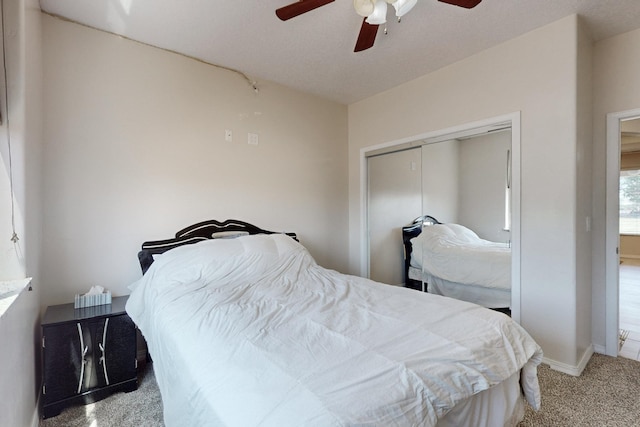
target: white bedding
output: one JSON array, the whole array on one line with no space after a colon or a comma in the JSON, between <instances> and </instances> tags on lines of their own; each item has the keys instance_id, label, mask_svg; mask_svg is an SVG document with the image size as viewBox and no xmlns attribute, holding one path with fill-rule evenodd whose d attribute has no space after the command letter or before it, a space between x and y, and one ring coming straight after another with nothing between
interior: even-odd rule
<instances>
[{"instance_id":1,"label":"white bedding","mask_svg":"<svg viewBox=\"0 0 640 427\"><path fill-rule=\"evenodd\" d=\"M140 280L133 284L126 310L147 339L163 401L166 425L309 426L349 425L432 426L455 406L521 372L521 382L527 400L536 410L540 403L536 369L542 358L541 349L521 327L506 316L471 304L341 274L318 266L304 247L285 235L257 235L228 240L211 240L170 250L157 260Z\"/></svg>"},{"instance_id":2,"label":"white bedding","mask_svg":"<svg viewBox=\"0 0 640 427\"><path fill-rule=\"evenodd\" d=\"M448 297L470 302L489 308L511 308L511 289L494 288L475 285L470 285L447 281L441 278L431 275L427 272L413 267L409 267L409 278L419 282L424 280L426 287L426 291L431 294L447 296Z\"/></svg>"},{"instance_id":3,"label":"white bedding","mask_svg":"<svg viewBox=\"0 0 640 427\"><path fill-rule=\"evenodd\" d=\"M413 252L410 262L412 267L421 269L433 276L452 282L507 290L511 288L511 250L506 244L488 241L480 238L472 231L460 224L436 224L425 227L419 235L411 240Z\"/></svg>"}]
</instances>

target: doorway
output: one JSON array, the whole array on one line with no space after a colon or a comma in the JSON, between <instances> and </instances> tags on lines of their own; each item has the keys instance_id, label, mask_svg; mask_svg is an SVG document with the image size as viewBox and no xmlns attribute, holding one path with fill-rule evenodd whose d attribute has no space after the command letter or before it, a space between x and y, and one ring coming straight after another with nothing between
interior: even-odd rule
<instances>
[{"instance_id":1,"label":"doorway","mask_svg":"<svg viewBox=\"0 0 640 427\"><path fill-rule=\"evenodd\" d=\"M633 250L629 246L621 247L621 243L629 244L621 241L621 231L627 235L634 233L627 229L627 221L626 217L621 229L621 215L632 218L635 212L625 212L627 200L621 200L621 172L623 168L621 160L622 149L622 129L635 120L640 119L640 109L618 113L607 114L606 147L606 220L605 264L605 351L607 355L614 356L621 355L632 356L633 352L632 345L633 338L639 338L638 345L638 352L633 358L637 359L640 352L640 334L631 334L631 329L638 328L640 333L640 323L635 327L635 321L628 315L640 311L640 305L633 311L633 301L635 297L628 292L636 271L640 274L640 267L636 270L632 264L640 260L633 257ZM620 349L627 345L631 345L622 354ZM632 151L626 147L624 151Z\"/></svg>"},{"instance_id":2,"label":"doorway","mask_svg":"<svg viewBox=\"0 0 640 427\"><path fill-rule=\"evenodd\" d=\"M620 161L619 226L620 239L619 292L619 327L620 331L618 356L640 361L640 118L620 121L620 143L621 157Z\"/></svg>"}]
</instances>

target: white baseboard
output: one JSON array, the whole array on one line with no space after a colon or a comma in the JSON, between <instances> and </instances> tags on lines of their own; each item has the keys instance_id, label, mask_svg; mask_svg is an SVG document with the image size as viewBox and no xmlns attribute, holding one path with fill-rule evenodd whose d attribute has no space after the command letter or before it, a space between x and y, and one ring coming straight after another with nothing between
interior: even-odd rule
<instances>
[{"instance_id":1,"label":"white baseboard","mask_svg":"<svg viewBox=\"0 0 640 427\"><path fill-rule=\"evenodd\" d=\"M580 376L594 352L594 348L591 344L585 351L577 366L570 365L560 362L555 361L551 359L543 358L542 363L548 364L552 369L574 376Z\"/></svg>"},{"instance_id":2,"label":"white baseboard","mask_svg":"<svg viewBox=\"0 0 640 427\"><path fill-rule=\"evenodd\" d=\"M39 393L36 402L37 402L32 419L31 426L32 427L39 427L41 418L40 409L40 403L41 393Z\"/></svg>"},{"instance_id":3,"label":"white baseboard","mask_svg":"<svg viewBox=\"0 0 640 427\"><path fill-rule=\"evenodd\" d=\"M42 384L39 380L38 385L39 383L38 389L38 393L36 397L36 402L33 415L32 416L32 420L30 426L31 427L39 427L41 420L41 414L40 407L41 409L42 389Z\"/></svg>"}]
</instances>

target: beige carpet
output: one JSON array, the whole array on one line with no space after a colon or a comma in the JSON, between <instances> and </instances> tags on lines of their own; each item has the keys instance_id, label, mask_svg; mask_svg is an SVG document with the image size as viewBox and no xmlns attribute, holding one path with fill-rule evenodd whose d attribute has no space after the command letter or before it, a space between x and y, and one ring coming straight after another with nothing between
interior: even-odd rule
<instances>
[{"instance_id":1,"label":"beige carpet","mask_svg":"<svg viewBox=\"0 0 640 427\"><path fill-rule=\"evenodd\" d=\"M543 364L539 369L539 377L542 394L542 409L536 413L528 407L524 419L518 427L536 426L561 427L595 426L602 427L608 426L623 427L640 425L640 362L622 358L616 358L595 354L580 377L575 377L555 371ZM58 416L43 421L40 427L162 427L162 403L150 365L140 376L140 385L137 391L129 393L119 393L92 405L69 408Z\"/></svg>"},{"instance_id":2,"label":"beige carpet","mask_svg":"<svg viewBox=\"0 0 640 427\"><path fill-rule=\"evenodd\" d=\"M540 366L538 374L542 395L542 409L536 413L528 407L524 420L518 426L596 426L601 427L608 426L623 427L640 425L640 362L622 358L613 358L595 353L579 378L551 370L547 365Z\"/></svg>"},{"instance_id":3,"label":"beige carpet","mask_svg":"<svg viewBox=\"0 0 640 427\"><path fill-rule=\"evenodd\" d=\"M93 404L70 407L62 411L60 415L41 421L40 427L163 427L163 409L160 394L153 373L152 365L148 363L139 375L139 385L137 390L129 393L117 393Z\"/></svg>"}]
</instances>

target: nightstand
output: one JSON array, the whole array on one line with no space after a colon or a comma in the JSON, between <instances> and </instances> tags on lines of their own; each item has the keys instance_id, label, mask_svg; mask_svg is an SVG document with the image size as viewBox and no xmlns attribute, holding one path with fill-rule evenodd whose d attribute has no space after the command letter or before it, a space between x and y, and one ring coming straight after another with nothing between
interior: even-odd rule
<instances>
[{"instance_id":1,"label":"nightstand","mask_svg":"<svg viewBox=\"0 0 640 427\"><path fill-rule=\"evenodd\" d=\"M120 391L128 392L137 389L136 328L133 322L126 313L125 306L128 296L112 298L112 304L75 309L73 303L48 307L42 321L42 368L43 375L42 398L42 416L46 418L59 414L61 410L71 405L92 403Z\"/></svg>"}]
</instances>

